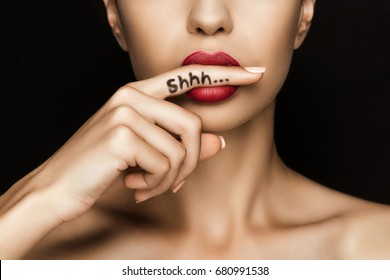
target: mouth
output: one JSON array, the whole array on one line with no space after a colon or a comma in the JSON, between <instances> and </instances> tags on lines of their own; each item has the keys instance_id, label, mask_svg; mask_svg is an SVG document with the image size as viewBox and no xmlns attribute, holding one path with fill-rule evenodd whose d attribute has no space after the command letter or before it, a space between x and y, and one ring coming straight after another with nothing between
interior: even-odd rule
<instances>
[{"instance_id":1,"label":"mouth","mask_svg":"<svg viewBox=\"0 0 390 280\"><path fill-rule=\"evenodd\" d=\"M186 93L189 98L195 101L205 103L215 103L223 101L234 95L239 87L240 86L232 86L229 85L225 86L221 86L203 87L195 88ZM211 52L203 51L199 51L192 53L185 58L182 64L183 66L193 64L207 65L228 66L240 66L239 62L235 59L229 55L221 51L215 51Z\"/></svg>"}]
</instances>

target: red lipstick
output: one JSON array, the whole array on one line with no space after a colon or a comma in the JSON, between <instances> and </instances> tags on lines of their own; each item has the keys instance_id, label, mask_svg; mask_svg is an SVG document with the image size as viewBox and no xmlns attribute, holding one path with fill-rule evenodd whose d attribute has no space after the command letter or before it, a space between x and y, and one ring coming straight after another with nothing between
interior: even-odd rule
<instances>
[{"instance_id":1,"label":"red lipstick","mask_svg":"<svg viewBox=\"0 0 390 280\"><path fill-rule=\"evenodd\" d=\"M214 103L223 101L232 96L237 90L239 86L232 86L224 86L202 87L191 89L187 94L188 97L196 101L206 103ZM209 65L234 66L240 66L237 60L236 60L227 54L221 51L208 52L204 51L199 51L191 54L186 57L182 64L183 66L192 64Z\"/></svg>"}]
</instances>

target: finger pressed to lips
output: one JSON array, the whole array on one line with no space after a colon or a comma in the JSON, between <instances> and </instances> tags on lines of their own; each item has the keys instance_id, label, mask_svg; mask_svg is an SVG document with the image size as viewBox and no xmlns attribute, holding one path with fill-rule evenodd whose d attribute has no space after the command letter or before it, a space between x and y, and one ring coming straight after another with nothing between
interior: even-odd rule
<instances>
[{"instance_id":1,"label":"finger pressed to lips","mask_svg":"<svg viewBox=\"0 0 390 280\"><path fill-rule=\"evenodd\" d=\"M145 94L161 99L164 99L171 96L175 96L183 94L194 88L203 87L218 86L231 85L235 86L248 85L256 82L261 79L263 75L263 71L247 71L245 68L236 66L215 66L197 65L187 65L148 79L128 84L127 86L134 88Z\"/></svg>"},{"instance_id":2,"label":"finger pressed to lips","mask_svg":"<svg viewBox=\"0 0 390 280\"><path fill-rule=\"evenodd\" d=\"M264 71L254 71L244 68L236 66L216 66L194 65L187 65L145 80L130 83L120 88L101 109L97 112L95 116L84 125L90 127L100 120L105 114L114 108L123 104L128 104L132 99L138 97L133 94L137 92L159 99L166 99L167 97L180 95L185 93L194 88L201 87L210 87L208 78L205 79L204 84L202 84L202 77L209 76L212 82L219 81L215 86L231 85L236 86L253 84L263 78ZM176 93L171 93L168 85L168 81L174 79L179 83ZM184 81L183 88L180 87L179 76L183 79L187 79L189 88ZM191 85L191 76L193 80ZM133 103L138 102L135 99Z\"/></svg>"}]
</instances>

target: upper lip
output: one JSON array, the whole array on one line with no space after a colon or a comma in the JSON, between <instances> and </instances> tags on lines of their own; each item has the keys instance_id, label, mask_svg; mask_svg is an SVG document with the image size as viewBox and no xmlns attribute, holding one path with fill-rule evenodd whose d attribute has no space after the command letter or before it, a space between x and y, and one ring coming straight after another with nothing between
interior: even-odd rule
<instances>
[{"instance_id":1,"label":"upper lip","mask_svg":"<svg viewBox=\"0 0 390 280\"><path fill-rule=\"evenodd\" d=\"M229 55L222 51L197 51L188 55L184 60L182 64L183 65L195 64L208 65L213 65L234 66L240 66L240 63L235 59Z\"/></svg>"}]
</instances>

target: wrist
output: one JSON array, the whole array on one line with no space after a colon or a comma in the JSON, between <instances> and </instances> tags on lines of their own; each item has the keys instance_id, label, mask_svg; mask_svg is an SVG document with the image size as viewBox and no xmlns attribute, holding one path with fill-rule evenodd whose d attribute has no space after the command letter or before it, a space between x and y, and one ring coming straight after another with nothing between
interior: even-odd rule
<instances>
[{"instance_id":1,"label":"wrist","mask_svg":"<svg viewBox=\"0 0 390 280\"><path fill-rule=\"evenodd\" d=\"M44 192L33 192L25 195L7 211L2 214L0 218L0 225L1 231L0 235L1 259L18 259L23 257L26 253L55 228L61 224L61 221L54 215L50 208L50 200Z\"/></svg>"},{"instance_id":2,"label":"wrist","mask_svg":"<svg viewBox=\"0 0 390 280\"><path fill-rule=\"evenodd\" d=\"M50 231L56 227L62 224L63 222L58 214L60 205L55 199L54 194L51 194L50 190L46 189L42 189L29 194L25 198L25 207L31 211L31 215L35 215L33 216L36 217L36 221L41 223L43 225Z\"/></svg>"}]
</instances>

